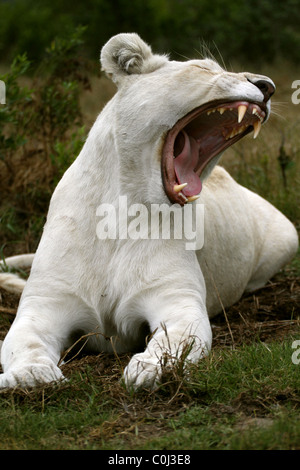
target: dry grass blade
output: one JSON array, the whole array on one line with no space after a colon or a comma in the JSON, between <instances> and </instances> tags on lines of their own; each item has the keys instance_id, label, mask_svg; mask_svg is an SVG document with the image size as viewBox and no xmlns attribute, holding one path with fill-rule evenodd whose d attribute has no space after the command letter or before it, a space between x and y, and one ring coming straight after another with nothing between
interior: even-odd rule
<instances>
[{"instance_id":1,"label":"dry grass blade","mask_svg":"<svg viewBox=\"0 0 300 470\"><path fill-rule=\"evenodd\" d=\"M99 332L92 332L81 336L65 351L58 364L59 367L63 362L66 364L71 361L75 359L83 350L87 343L90 337L94 336L98 336L100 335L108 339L106 336ZM83 341L83 343L80 347L76 352L74 356L70 357L71 358L64 362L65 358L70 355L71 351L77 348L75 347L81 343L82 343Z\"/></svg>"},{"instance_id":2,"label":"dry grass blade","mask_svg":"<svg viewBox=\"0 0 300 470\"><path fill-rule=\"evenodd\" d=\"M17 311L13 308L6 307L0 306L0 312L15 316L16 312Z\"/></svg>"}]
</instances>

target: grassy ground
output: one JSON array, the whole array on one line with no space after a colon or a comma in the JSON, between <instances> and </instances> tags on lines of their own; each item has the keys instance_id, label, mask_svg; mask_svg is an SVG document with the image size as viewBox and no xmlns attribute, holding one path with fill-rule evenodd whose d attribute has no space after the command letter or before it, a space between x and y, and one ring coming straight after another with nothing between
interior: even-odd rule
<instances>
[{"instance_id":1,"label":"grassy ground","mask_svg":"<svg viewBox=\"0 0 300 470\"><path fill-rule=\"evenodd\" d=\"M122 372L131 355L123 355L119 357L102 354L95 356L70 357L62 369L69 381L59 385L26 390L2 391L0 395L0 449L94 449L123 450L138 449L161 450L238 449L300 449L300 377L299 370L300 350L293 348L294 341L300 339L299 309L300 305L300 282L296 260L291 266L277 276L264 288L253 294L244 296L239 302L227 310L227 322L222 314L213 320L213 349L210 356L191 368L188 381L174 370L164 378L164 383L155 393L143 391L137 394L126 391L121 380ZM2 339L14 317L19 298L1 290L2 297L0 329Z\"/></svg>"},{"instance_id":2,"label":"grassy ground","mask_svg":"<svg viewBox=\"0 0 300 470\"><path fill-rule=\"evenodd\" d=\"M189 380L184 380L174 370L156 393L142 392L134 395L125 390L120 380L123 370L129 359L128 355L117 357L104 355L74 358L63 366L68 381L56 387L49 386L32 390L3 391L0 395L0 449L177 449L300 449L300 365L291 361L297 351L292 347L295 340L300 340L300 255L264 288L254 294L248 295L227 311L228 322L222 314L213 320L213 349L211 355L190 370ZM225 153L222 162L239 182L258 192L280 208L300 228L299 197L299 153L300 149L298 107L291 103L291 82L298 78L295 69L263 71L273 77L278 87L274 100L277 115L273 115L257 140L253 141L250 136ZM94 83L93 94L87 93L81 98L88 128L108 97L115 91L106 78ZM0 295L0 340L4 336L14 318L19 298L1 290ZM28 232L22 240L5 247L7 255L33 246ZM280 165L282 154L282 147L287 160Z\"/></svg>"},{"instance_id":3,"label":"grassy ground","mask_svg":"<svg viewBox=\"0 0 300 470\"><path fill-rule=\"evenodd\" d=\"M299 419L299 371L291 360L291 347L293 336L283 342L267 346L263 343L247 345L233 351L216 348L210 357L192 371L189 383L177 383L177 388L167 385L154 394L143 394L132 396L125 392L119 382L121 364L126 362L120 357L120 365L113 359L101 357L77 360L69 382L64 385L32 391L1 393L1 408L0 449L26 450L31 449L149 449L159 450L240 449L299 449L300 436Z\"/></svg>"}]
</instances>

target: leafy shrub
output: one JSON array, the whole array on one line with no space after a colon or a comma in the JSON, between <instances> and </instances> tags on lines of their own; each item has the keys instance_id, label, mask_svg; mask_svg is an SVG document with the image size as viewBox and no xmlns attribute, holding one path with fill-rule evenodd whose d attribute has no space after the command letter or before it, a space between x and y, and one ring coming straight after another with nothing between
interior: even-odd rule
<instances>
[{"instance_id":1,"label":"leafy shrub","mask_svg":"<svg viewBox=\"0 0 300 470\"><path fill-rule=\"evenodd\" d=\"M1 189L0 210L0 235L1 243L15 241L23 237L25 232L28 238L26 250L34 249L40 236L50 197L56 183L81 149L85 135L79 103L79 96L82 88L90 88L87 72L91 70L89 64L80 58L79 54L84 28L78 28L71 36L54 40L46 50L44 58L39 67L34 70L26 54L18 55L13 61L9 72L0 77L6 83L6 105L0 107L0 185ZM34 73L30 89L24 84L25 76L29 72Z\"/></svg>"},{"instance_id":2,"label":"leafy shrub","mask_svg":"<svg viewBox=\"0 0 300 470\"><path fill-rule=\"evenodd\" d=\"M256 0L249 1L233 0L178 0L114 0L87 0L70 4L69 0L33 0L15 0L0 3L0 56L6 59L24 51L30 52L30 58L37 60L43 55L45 46L61 31L73 31L78 24L88 25L88 33L85 39L85 50L93 58L99 51L100 47L111 36L120 32L135 31L148 41L156 48L176 54L193 55L195 50L199 50L202 41L216 44L226 61L236 59L247 62L252 61L270 62L279 56L298 63L300 56L300 36L299 32L300 10L297 0Z\"/></svg>"}]
</instances>

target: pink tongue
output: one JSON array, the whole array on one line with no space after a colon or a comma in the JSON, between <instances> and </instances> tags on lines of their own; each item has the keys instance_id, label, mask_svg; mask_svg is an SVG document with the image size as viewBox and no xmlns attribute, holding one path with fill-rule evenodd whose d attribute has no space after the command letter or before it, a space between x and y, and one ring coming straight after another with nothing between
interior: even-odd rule
<instances>
[{"instance_id":1,"label":"pink tongue","mask_svg":"<svg viewBox=\"0 0 300 470\"><path fill-rule=\"evenodd\" d=\"M181 152L174 160L174 164L176 176L179 184L188 183L186 187L181 192L186 196L190 196L197 195L201 192L202 186L201 182L199 178L194 171L197 165L199 157L199 147L195 139L189 137L185 131L180 131L184 137L184 144L183 148Z\"/></svg>"}]
</instances>

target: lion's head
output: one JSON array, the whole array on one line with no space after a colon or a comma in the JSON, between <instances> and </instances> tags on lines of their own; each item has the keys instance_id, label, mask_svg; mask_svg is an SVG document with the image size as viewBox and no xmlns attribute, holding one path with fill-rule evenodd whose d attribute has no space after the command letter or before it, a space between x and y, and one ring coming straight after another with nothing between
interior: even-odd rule
<instances>
[{"instance_id":1,"label":"lion's head","mask_svg":"<svg viewBox=\"0 0 300 470\"><path fill-rule=\"evenodd\" d=\"M268 118L270 111L270 98L275 90L275 85L269 77L247 73L237 73L227 72L211 59L197 60L189 60L184 62L170 61L167 56L153 54L150 47L135 33L114 35L103 48L101 54L102 69L116 82L119 91L115 103L118 110L115 123L116 143L126 174L130 179L134 175L142 180L147 180L149 184L144 186L146 191L151 192L151 184L157 185L159 171L163 190L171 203L184 204L195 199L201 191L202 183L217 162L224 150L252 131L256 138L262 125Z\"/></svg>"}]
</instances>

